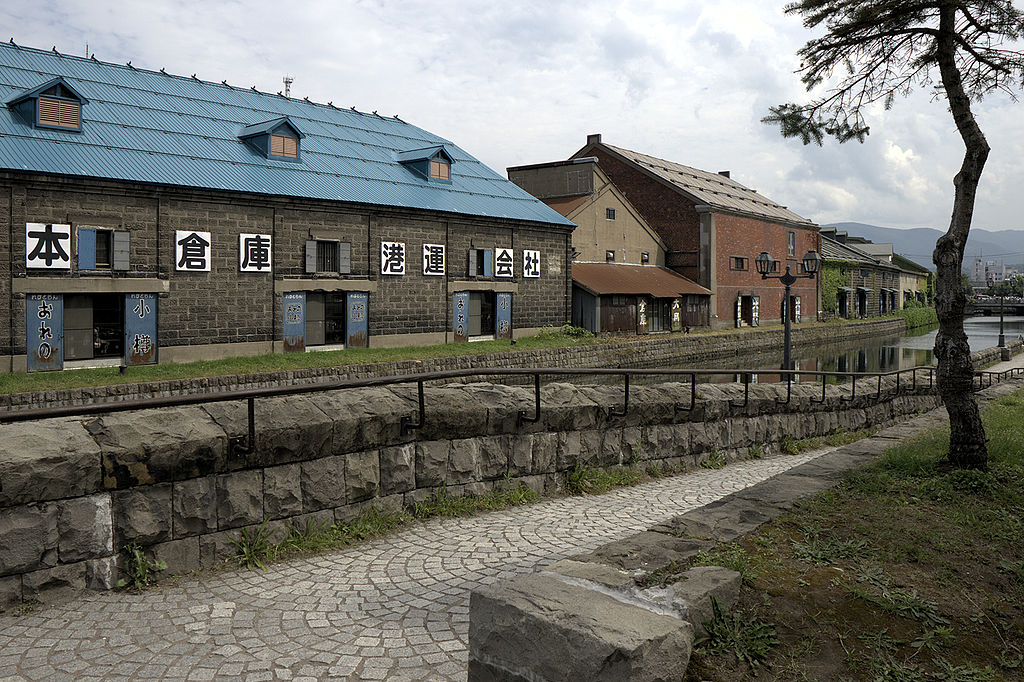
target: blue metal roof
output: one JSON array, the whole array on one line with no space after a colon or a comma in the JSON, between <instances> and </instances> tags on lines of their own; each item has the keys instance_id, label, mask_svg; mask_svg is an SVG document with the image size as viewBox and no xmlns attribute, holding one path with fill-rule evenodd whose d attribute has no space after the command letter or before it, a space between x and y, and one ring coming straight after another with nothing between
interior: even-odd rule
<instances>
[{"instance_id":1,"label":"blue metal roof","mask_svg":"<svg viewBox=\"0 0 1024 682\"><path fill-rule=\"evenodd\" d=\"M35 49L0 42L0 102L7 102L58 77L89 102L82 107L80 133L32 127L10 108L0 111L0 169L14 170L381 205L572 226L568 220L449 141L400 120L253 90ZM302 163L267 159L250 148L238 135L247 127L279 122L285 118L302 134ZM417 175L397 160L403 152L441 147L453 158L451 184L434 182Z\"/></svg>"}]
</instances>

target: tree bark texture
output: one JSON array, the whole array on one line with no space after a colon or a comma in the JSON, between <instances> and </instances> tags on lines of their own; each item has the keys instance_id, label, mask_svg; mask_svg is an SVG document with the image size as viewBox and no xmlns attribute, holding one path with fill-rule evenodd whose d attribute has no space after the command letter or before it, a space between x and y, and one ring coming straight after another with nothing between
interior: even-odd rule
<instances>
[{"instance_id":1,"label":"tree bark texture","mask_svg":"<svg viewBox=\"0 0 1024 682\"><path fill-rule=\"evenodd\" d=\"M940 22L936 56L951 112L965 146L965 153L961 169L954 178L955 196L949 229L937 242L933 257L936 268L936 310L940 325L936 337L934 351L938 360L937 385L940 396L948 412L950 424L949 461L958 468L987 470L988 456L985 434L977 402L973 395L974 370L963 324L963 315L966 299L961 277L964 250L971 225L979 181L990 149L985 137L973 115L955 58L955 6L946 6L940 10Z\"/></svg>"}]
</instances>

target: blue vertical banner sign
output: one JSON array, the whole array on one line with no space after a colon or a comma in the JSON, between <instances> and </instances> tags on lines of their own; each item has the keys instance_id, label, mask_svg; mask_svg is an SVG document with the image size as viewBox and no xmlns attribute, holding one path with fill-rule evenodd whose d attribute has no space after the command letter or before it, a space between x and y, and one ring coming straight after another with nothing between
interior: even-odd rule
<instances>
[{"instance_id":1,"label":"blue vertical banner sign","mask_svg":"<svg viewBox=\"0 0 1024 682\"><path fill-rule=\"evenodd\" d=\"M512 314L512 293L496 293L496 339L511 339L512 335L511 312Z\"/></svg>"},{"instance_id":2,"label":"blue vertical banner sign","mask_svg":"<svg viewBox=\"0 0 1024 682\"><path fill-rule=\"evenodd\" d=\"M286 293L283 297L283 332L284 352L305 352L305 311L306 295L304 291Z\"/></svg>"},{"instance_id":3,"label":"blue vertical banner sign","mask_svg":"<svg viewBox=\"0 0 1024 682\"><path fill-rule=\"evenodd\" d=\"M152 364L157 362L158 343L157 334L157 294L125 294L125 362L126 366Z\"/></svg>"},{"instance_id":4,"label":"blue vertical banner sign","mask_svg":"<svg viewBox=\"0 0 1024 682\"><path fill-rule=\"evenodd\" d=\"M469 292L459 292L454 294L453 299L453 327L454 341L459 342L463 342L468 341L469 307Z\"/></svg>"},{"instance_id":5,"label":"blue vertical banner sign","mask_svg":"<svg viewBox=\"0 0 1024 682\"><path fill-rule=\"evenodd\" d=\"M47 371L63 369L63 300L61 294L27 294L26 299L26 350L28 371Z\"/></svg>"},{"instance_id":6,"label":"blue vertical banner sign","mask_svg":"<svg viewBox=\"0 0 1024 682\"><path fill-rule=\"evenodd\" d=\"M348 292L346 297L348 310L346 348L359 348L368 347L368 292Z\"/></svg>"}]
</instances>

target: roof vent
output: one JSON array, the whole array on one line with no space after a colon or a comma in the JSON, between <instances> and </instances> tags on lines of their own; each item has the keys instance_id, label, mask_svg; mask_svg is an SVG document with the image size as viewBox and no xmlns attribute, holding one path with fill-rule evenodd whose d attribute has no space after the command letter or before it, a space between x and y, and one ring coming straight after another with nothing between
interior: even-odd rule
<instances>
[{"instance_id":1,"label":"roof vent","mask_svg":"<svg viewBox=\"0 0 1024 682\"><path fill-rule=\"evenodd\" d=\"M599 134L591 134L587 136L587 145L594 144L600 144L602 141L602 135L598 133Z\"/></svg>"},{"instance_id":2,"label":"roof vent","mask_svg":"<svg viewBox=\"0 0 1024 682\"><path fill-rule=\"evenodd\" d=\"M721 176L722 176L726 178L730 178L732 173L728 170L724 170L717 173Z\"/></svg>"}]
</instances>

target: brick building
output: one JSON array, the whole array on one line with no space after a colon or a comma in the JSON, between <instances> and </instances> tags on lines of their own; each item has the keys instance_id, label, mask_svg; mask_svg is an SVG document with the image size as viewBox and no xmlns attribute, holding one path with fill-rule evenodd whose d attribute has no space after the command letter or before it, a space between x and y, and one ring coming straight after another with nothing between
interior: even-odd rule
<instances>
[{"instance_id":1,"label":"brick building","mask_svg":"<svg viewBox=\"0 0 1024 682\"><path fill-rule=\"evenodd\" d=\"M728 172L712 173L603 143L600 135L589 135L585 146L571 158L596 157L598 166L665 244L666 266L711 291L711 326L720 327L752 325L783 320L784 286L775 279L762 280L754 268L754 258L763 250L772 256L781 275L788 264L795 275L801 272L801 259L808 250L820 251L817 225L731 179ZM818 279L800 279L792 286L790 319L815 318L819 309Z\"/></svg>"},{"instance_id":2,"label":"brick building","mask_svg":"<svg viewBox=\"0 0 1024 682\"><path fill-rule=\"evenodd\" d=\"M666 267L666 244L602 171L595 158L584 157L571 160L507 168L508 178L578 225L573 234L573 286L572 319L574 324L595 332L652 333L678 331L694 326L708 326L710 291Z\"/></svg>"},{"instance_id":3,"label":"brick building","mask_svg":"<svg viewBox=\"0 0 1024 682\"><path fill-rule=\"evenodd\" d=\"M85 365L181 361L277 351L435 343L518 334L568 321L571 291L570 256L572 223L450 142L396 118L189 78L5 44L0 49L0 184L0 371L55 369Z\"/></svg>"}]
</instances>

